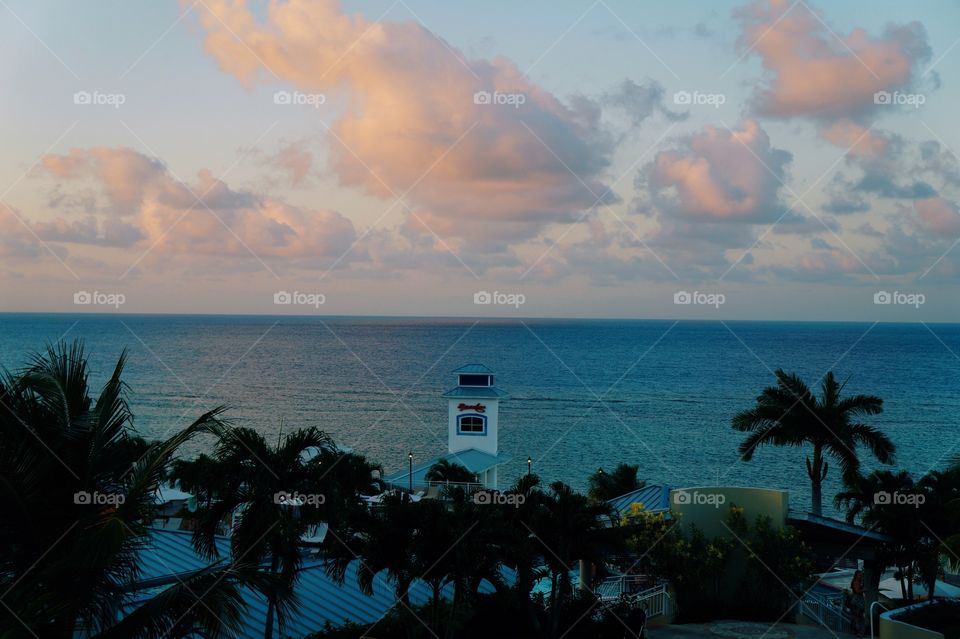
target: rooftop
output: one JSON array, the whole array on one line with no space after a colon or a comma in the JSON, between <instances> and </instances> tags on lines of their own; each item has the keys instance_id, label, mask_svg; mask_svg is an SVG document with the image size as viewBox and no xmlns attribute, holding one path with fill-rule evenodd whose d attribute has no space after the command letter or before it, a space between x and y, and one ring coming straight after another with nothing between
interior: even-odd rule
<instances>
[{"instance_id":1,"label":"rooftop","mask_svg":"<svg viewBox=\"0 0 960 639\"><path fill-rule=\"evenodd\" d=\"M492 370L486 366L481 364L467 364L453 371L454 374L493 374Z\"/></svg>"},{"instance_id":2,"label":"rooftop","mask_svg":"<svg viewBox=\"0 0 960 639\"><path fill-rule=\"evenodd\" d=\"M652 484L617 497L607 501L621 518L630 512L632 504L640 504L645 512L658 512L669 511L670 507L669 498L670 488L664 485Z\"/></svg>"},{"instance_id":3,"label":"rooftop","mask_svg":"<svg viewBox=\"0 0 960 639\"><path fill-rule=\"evenodd\" d=\"M416 465L413 469L413 485L422 485L426 483L425 475L432 466L439 461L444 460L461 465L473 474L478 474L511 460L512 456L506 453L492 454L472 448L441 456ZM388 475L384 478L386 482L404 485L409 483L410 472L407 468Z\"/></svg>"},{"instance_id":4,"label":"rooftop","mask_svg":"<svg viewBox=\"0 0 960 639\"><path fill-rule=\"evenodd\" d=\"M289 615L282 630L275 628L274 637L301 637L321 629L327 621L336 626L348 621L364 624L375 622L396 604L395 585L381 572L374 580L372 595L365 595L357 588L357 572L359 561L354 561L348 566L344 583L340 586L324 572L322 559L306 558L294 592L299 600L294 614ZM134 589L143 600L170 584L208 566L212 563L197 555L192 546L190 532L151 528L149 541L140 554L141 577ZM244 639L259 639L263 638L267 603L255 592L242 588L241 592L248 609L242 616L243 625L236 637ZM410 604L419 605L427 603L431 596L430 586L418 579L409 589ZM230 549L228 537L217 537L216 544L223 558L229 558ZM479 590L485 593L493 592L492 585L484 581ZM511 584L515 577L509 569L503 569L505 579ZM447 586L443 593L448 597L452 594L452 586Z\"/></svg>"},{"instance_id":5,"label":"rooftop","mask_svg":"<svg viewBox=\"0 0 960 639\"><path fill-rule=\"evenodd\" d=\"M461 397L466 398L487 398L491 399L507 397L508 393L496 387L489 386L458 386L449 390L443 394L444 397L453 398Z\"/></svg>"}]
</instances>

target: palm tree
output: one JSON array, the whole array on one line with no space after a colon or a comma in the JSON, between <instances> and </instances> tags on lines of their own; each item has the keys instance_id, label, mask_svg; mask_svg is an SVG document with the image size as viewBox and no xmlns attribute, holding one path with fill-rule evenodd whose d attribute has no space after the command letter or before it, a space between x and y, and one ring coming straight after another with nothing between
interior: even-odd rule
<instances>
[{"instance_id":1,"label":"palm tree","mask_svg":"<svg viewBox=\"0 0 960 639\"><path fill-rule=\"evenodd\" d=\"M812 457L806 458L807 474L811 481L812 511L814 515L822 515L822 483L827 476L828 464L826 457L830 457L839 464L844 480L854 480L859 473L860 463L856 450L858 445L864 445L881 463L889 464L894 462L895 447L889 438L876 428L862 422L862 418L882 413L882 398L870 395L856 395L841 399L843 385L837 382L832 372L828 372L822 381L819 398L814 394L798 375L778 369L775 373L777 384L763 390L754 407L737 414L732 421L732 427L736 430L749 433L738 448L743 461L751 460L757 447L766 444L777 446L796 446L813 445Z\"/></svg>"},{"instance_id":2,"label":"palm tree","mask_svg":"<svg viewBox=\"0 0 960 639\"><path fill-rule=\"evenodd\" d=\"M229 564L187 578L129 611L124 608L133 605L130 586L137 582L139 552L147 540L154 513L154 491L161 482L176 450L197 433L219 431L221 409L212 410L166 441L147 443L133 433L122 375L127 356L122 353L97 398L92 398L86 352L80 340L70 345L60 342L33 356L27 368L15 374L6 371L0 374L0 527L0 586L6 611L0 623L0 636L22 636L25 626L33 636L69 638L82 631L96 637L180 637L195 632L214 637L236 635L243 607L238 588L242 583L262 588L266 582L251 576L247 565ZM210 591L201 606L193 593Z\"/></svg>"},{"instance_id":3,"label":"palm tree","mask_svg":"<svg viewBox=\"0 0 960 639\"><path fill-rule=\"evenodd\" d=\"M410 607L409 588L418 575L416 562L410 551L413 546L417 528L420 524L419 515L413 503L400 494L391 494L384 497L379 512L369 517L362 527L362 531L348 537L344 544L333 548L333 552L340 551L338 556L329 556L328 571L340 584L344 580L347 566L353 561L358 560L357 583L360 591L370 596L374 590L374 583L378 574L384 571L395 587L395 595L405 606Z\"/></svg>"},{"instance_id":4,"label":"palm tree","mask_svg":"<svg viewBox=\"0 0 960 639\"><path fill-rule=\"evenodd\" d=\"M499 548L501 562L515 570L516 577L512 590L516 598L517 609L526 611L529 622L532 627L539 630L541 626L531 599L530 594L536 581L542 576L542 571L538 571L538 567L545 550L543 545L532 531L542 520L541 510L544 494L540 487L539 475L533 474L524 474L519 477L508 492L523 498L516 507L503 508L495 512L500 516L493 524L499 532Z\"/></svg>"},{"instance_id":5,"label":"palm tree","mask_svg":"<svg viewBox=\"0 0 960 639\"><path fill-rule=\"evenodd\" d=\"M960 468L952 467L944 471L932 470L915 482L908 472L876 471L865 477L860 477L848 484L847 489L836 496L835 504L846 507L848 522L860 518L862 523L890 536L894 541L886 545L883 560L896 566L901 578L902 598L913 601L913 582L919 579L926 585L928 593L933 596L940 567L941 556L951 557L952 549L950 538L957 530L960 501Z\"/></svg>"},{"instance_id":6,"label":"palm tree","mask_svg":"<svg viewBox=\"0 0 960 639\"><path fill-rule=\"evenodd\" d=\"M632 465L620 462L612 472L607 472L601 467L588 478L588 495L598 501L606 501L634 491L644 487L646 482L638 479L637 475L640 465Z\"/></svg>"},{"instance_id":7,"label":"palm tree","mask_svg":"<svg viewBox=\"0 0 960 639\"><path fill-rule=\"evenodd\" d=\"M882 546L878 560L885 565L895 566L901 578L902 597L912 601L913 595L912 588L916 566L918 543L922 530L916 507L910 504L894 502L893 495L919 494L918 487L907 471L892 472L887 470L877 470L866 476L859 476L846 482L846 488L836 495L834 501L836 507L846 509L846 520L853 524L858 519L865 526L891 536L893 541ZM881 571L877 570L874 575L878 581Z\"/></svg>"},{"instance_id":8,"label":"palm tree","mask_svg":"<svg viewBox=\"0 0 960 639\"><path fill-rule=\"evenodd\" d=\"M605 503L598 503L574 491L564 483L558 481L551 484L549 492L543 496L540 508L534 517L533 532L542 545L544 561L550 571L551 585L550 607L550 636L556 636L560 614L566 598L573 593L569 573L578 560L599 565L612 552L619 549L617 530L606 525L612 514L612 508Z\"/></svg>"},{"instance_id":9,"label":"palm tree","mask_svg":"<svg viewBox=\"0 0 960 639\"><path fill-rule=\"evenodd\" d=\"M213 558L218 556L216 537L226 523L232 526L230 541L232 557L255 563L268 562L268 575L277 577L291 590L301 566L302 539L310 526L326 522L331 528L351 516L350 511L359 507L358 493L370 488L372 466L364 462L358 465L351 455L340 452L324 432L312 427L291 432L272 447L259 432L249 428L236 428L221 432L212 459L214 471L205 476L212 482L206 490L216 498L198 512L198 523L194 535L194 545L201 555ZM273 636L275 616L282 629L285 613L285 602L269 592L264 637L269 639ZM197 470L187 465L179 465L176 479L189 481ZM340 461L346 473L335 472ZM353 485L359 476L366 485Z\"/></svg>"},{"instance_id":10,"label":"palm tree","mask_svg":"<svg viewBox=\"0 0 960 639\"><path fill-rule=\"evenodd\" d=\"M465 483L475 483L477 479L476 475L460 464L444 459L440 459L430 467L425 475L426 481Z\"/></svg>"},{"instance_id":11,"label":"palm tree","mask_svg":"<svg viewBox=\"0 0 960 639\"><path fill-rule=\"evenodd\" d=\"M945 471L931 470L916 483L925 500L919 506L919 518L922 530L919 546L927 551L921 555L920 574L928 590L928 596L933 599L935 592L935 585L941 569L940 557L945 554L955 564L960 563L956 558L948 540L955 542L960 525L958 514L960 510L960 467L951 467Z\"/></svg>"}]
</instances>

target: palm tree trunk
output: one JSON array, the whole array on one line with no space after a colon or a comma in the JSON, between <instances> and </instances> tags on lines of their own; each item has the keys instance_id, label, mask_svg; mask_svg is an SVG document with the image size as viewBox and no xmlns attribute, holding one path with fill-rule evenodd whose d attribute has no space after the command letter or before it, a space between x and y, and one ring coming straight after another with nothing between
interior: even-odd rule
<instances>
[{"instance_id":1,"label":"palm tree trunk","mask_svg":"<svg viewBox=\"0 0 960 639\"><path fill-rule=\"evenodd\" d=\"M268 594L268 603L264 635L264 639L272 639L273 633L273 625L275 613L276 599L274 592L270 591ZM279 558L275 553L271 558L271 565L270 569L271 575L276 575L278 570Z\"/></svg>"},{"instance_id":2,"label":"palm tree trunk","mask_svg":"<svg viewBox=\"0 0 960 639\"><path fill-rule=\"evenodd\" d=\"M550 638L556 637L557 630L559 623L559 617L561 602L561 592L562 588L558 585L558 576L555 571L551 577L551 600L550 623Z\"/></svg>"},{"instance_id":3,"label":"palm tree trunk","mask_svg":"<svg viewBox=\"0 0 960 639\"><path fill-rule=\"evenodd\" d=\"M823 478L822 471L823 460L822 453L822 447L818 444L814 445L813 457L809 474L811 481L811 513L816 516L822 516L822 482Z\"/></svg>"}]
</instances>

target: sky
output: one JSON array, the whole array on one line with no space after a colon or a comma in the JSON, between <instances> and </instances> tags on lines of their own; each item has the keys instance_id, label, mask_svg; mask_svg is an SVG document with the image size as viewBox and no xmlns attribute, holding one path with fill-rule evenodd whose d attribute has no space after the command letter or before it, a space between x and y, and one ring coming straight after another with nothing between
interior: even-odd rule
<instances>
[{"instance_id":1,"label":"sky","mask_svg":"<svg viewBox=\"0 0 960 639\"><path fill-rule=\"evenodd\" d=\"M361 2L228 0L53 2L0 1L0 312L58 312L573 317L952 322L960 316L960 169L955 118L960 70L960 5L952 1L831 3L800 0L659 3L610 0L458 3L410 0Z\"/></svg>"}]
</instances>

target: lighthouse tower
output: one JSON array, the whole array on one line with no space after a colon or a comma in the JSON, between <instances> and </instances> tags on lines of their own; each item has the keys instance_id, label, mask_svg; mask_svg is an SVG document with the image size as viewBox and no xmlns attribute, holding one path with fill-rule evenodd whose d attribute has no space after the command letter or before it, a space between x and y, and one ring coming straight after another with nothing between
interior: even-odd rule
<instances>
[{"instance_id":1,"label":"lighthouse tower","mask_svg":"<svg viewBox=\"0 0 960 639\"><path fill-rule=\"evenodd\" d=\"M469 364L452 372L457 375L457 386L443 394L448 400L448 450L452 453L473 449L496 456L498 452L498 418L499 400L508 396L505 392L494 386L494 375L492 370L480 364Z\"/></svg>"},{"instance_id":2,"label":"lighthouse tower","mask_svg":"<svg viewBox=\"0 0 960 639\"><path fill-rule=\"evenodd\" d=\"M411 452L408 466L385 477L386 482L416 495L432 495L431 491L438 488L437 483L427 479L430 469L441 460L464 467L486 489L496 489L498 481L498 467L510 461L511 455L498 452L499 402L508 394L494 386L494 373L484 365L470 364L453 371L457 378L457 385L442 395L448 400L448 452L443 456L414 465Z\"/></svg>"}]
</instances>

